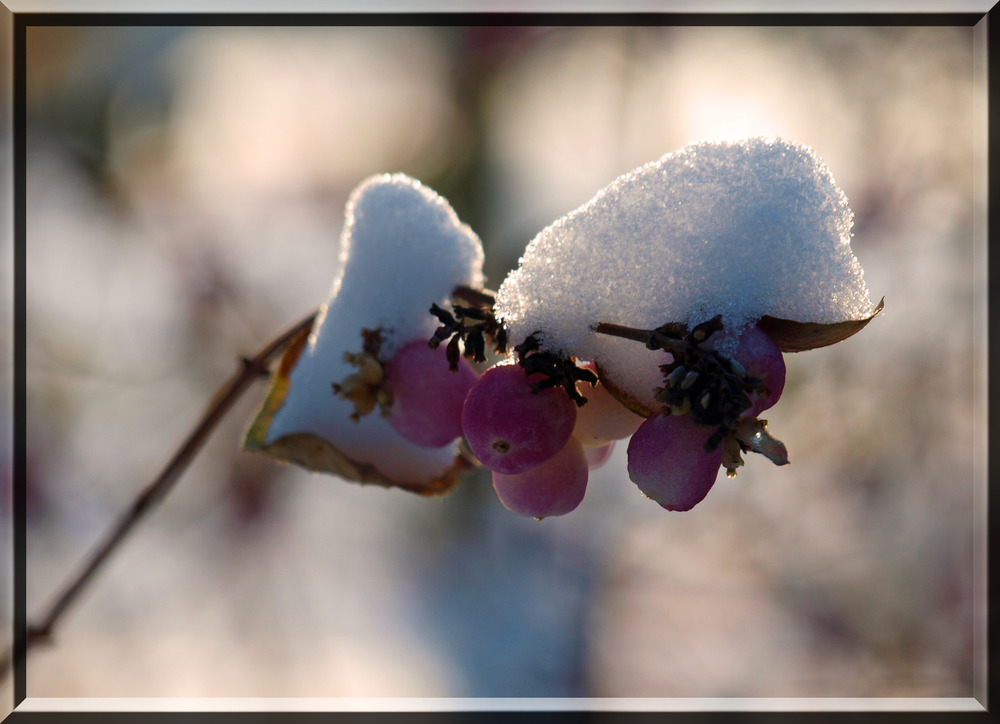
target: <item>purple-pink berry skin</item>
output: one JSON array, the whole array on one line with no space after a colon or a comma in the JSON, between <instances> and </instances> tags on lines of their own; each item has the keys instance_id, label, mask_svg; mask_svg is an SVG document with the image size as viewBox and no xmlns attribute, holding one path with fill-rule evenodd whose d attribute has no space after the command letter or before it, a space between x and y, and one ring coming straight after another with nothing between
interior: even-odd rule
<instances>
[{"instance_id":1,"label":"purple-pink berry skin","mask_svg":"<svg viewBox=\"0 0 1000 724\"><path fill-rule=\"evenodd\" d=\"M556 455L539 465L519 474L508 475L494 471L492 475L493 486L501 503L509 510L518 514L540 518L562 515L574 510L584 498L588 479L588 465L583 446L574 438L570 438L565 445Z\"/></svg>"},{"instance_id":2,"label":"purple-pink berry skin","mask_svg":"<svg viewBox=\"0 0 1000 724\"><path fill-rule=\"evenodd\" d=\"M784 387L786 370L783 358L779 348L770 337L756 326L751 326L742 333L736 350L733 356L745 369L748 376L760 378L769 390L768 394L764 396L750 395L752 405L743 415L747 417L754 417L775 404L779 399Z\"/></svg>"},{"instance_id":3,"label":"purple-pink berry skin","mask_svg":"<svg viewBox=\"0 0 1000 724\"><path fill-rule=\"evenodd\" d=\"M704 444L713 433L715 428L697 425L688 414L667 416L658 413L648 418L631 437L627 450L628 460L627 466L630 479L649 497L669 511L687 511L703 500L714 484L722 463L723 448L721 444L711 452L704 451Z\"/></svg>"},{"instance_id":4,"label":"purple-pink berry skin","mask_svg":"<svg viewBox=\"0 0 1000 724\"><path fill-rule=\"evenodd\" d=\"M440 447L450 443L462 435L462 409L466 396L477 380L477 373L465 358L460 358L457 371L450 370L444 347L431 349L425 340L416 340L403 346L394 357L384 365L385 376L394 396L389 423L402 436L415 444L425 447Z\"/></svg>"},{"instance_id":5,"label":"purple-pink berry skin","mask_svg":"<svg viewBox=\"0 0 1000 724\"><path fill-rule=\"evenodd\" d=\"M615 447L615 441L612 441L600 447L588 446L583 446L589 469L596 469L604 465L610 457Z\"/></svg>"},{"instance_id":6,"label":"purple-pink berry skin","mask_svg":"<svg viewBox=\"0 0 1000 724\"><path fill-rule=\"evenodd\" d=\"M565 446L571 435L576 419L576 406L563 389L555 387L533 393L526 371L516 363L496 366L486 371L472 388L465 400L462 413L462 429L472 453L490 470L508 475L523 472L552 458Z\"/></svg>"}]
</instances>

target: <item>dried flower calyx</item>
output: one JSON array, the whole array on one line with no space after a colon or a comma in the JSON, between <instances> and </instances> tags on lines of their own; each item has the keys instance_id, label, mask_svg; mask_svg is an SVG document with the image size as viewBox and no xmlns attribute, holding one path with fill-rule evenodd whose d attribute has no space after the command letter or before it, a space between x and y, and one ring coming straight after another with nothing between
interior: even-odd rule
<instances>
[{"instance_id":1,"label":"dried flower calyx","mask_svg":"<svg viewBox=\"0 0 1000 724\"><path fill-rule=\"evenodd\" d=\"M503 353L507 347L507 331L493 314L494 294L486 290L476 290L466 287L460 287L454 291L454 298L467 303L452 302L452 313L433 303L429 310L441 324L427 343L433 350L448 339L446 354L451 371L458 371L458 359L463 354L477 362L486 362L486 341L491 342L496 352ZM464 353L460 347L460 342L464 344Z\"/></svg>"},{"instance_id":2,"label":"dried flower calyx","mask_svg":"<svg viewBox=\"0 0 1000 724\"><path fill-rule=\"evenodd\" d=\"M393 400L392 390L386 382L383 366L379 360L379 353L382 342L381 330L362 329L362 353L345 352L343 356L345 361L357 367L358 371L349 375L339 383L331 383L334 394L353 403L354 410L349 417L356 422L379 406L383 416L389 415Z\"/></svg>"},{"instance_id":3,"label":"dried flower calyx","mask_svg":"<svg viewBox=\"0 0 1000 724\"><path fill-rule=\"evenodd\" d=\"M787 452L783 443L765 431L766 421L757 419L758 412L777 401L784 378L784 366L778 349L770 342L772 352L759 348L752 355L758 368L770 356L771 371L763 373L774 375L775 365L781 370L777 389L771 390L760 377L752 376L737 358L723 356L712 347L710 337L723 330L722 317L718 315L690 329L684 324L671 322L649 331L605 322L593 326L596 332L641 342L651 350L666 350L673 360L659 367L664 376L664 386L655 388L655 399L663 404L662 415L690 415L691 420L701 426L716 428L704 444L704 452L713 452L723 445L723 464L729 476L735 476L737 468L743 465L742 452L757 452L779 465L788 464ZM771 403L762 405L761 398L770 398ZM758 345L762 334L757 331Z\"/></svg>"},{"instance_id":4,"label":"dried flower calyx","mask_svg":"<svg viewBox=\"0 0 1000 724\"><path fill-rule=\"evenodd\" d=\"M579 408L587 403L587 399L577 390L576 383L582 381L596 386L599 377L591 371L577 366L574 358L561 356L552 352L542 350L539 339L540 331L527 336L522 343L514 348L518 356L518 364L530 375L542 375L543 379L539 381L532 380L531 384L534 392L557 387L562 387Z\"/></svg>"},{"instance_id":5,"label":"dried flower calyx","mask_svg":"<svg viewBox=\"0 0 1000 724\"><path fill-rule=\"evenodd\" d=\"M706 443L706 450L714 450L751 406L750 394L767 394L768 390L759 378L751 377L737 360L725 357L713 350L699 346L724 327L719 315L688 330L686 325L670 323L651 331L647 344L651 349L668 349L674 358L671 362L660 367L664 374L665 386L656 390L656 399L664 404L664 414L690 414L693 421L703 426L718 427Z\"/></svg>"}]
</instances>

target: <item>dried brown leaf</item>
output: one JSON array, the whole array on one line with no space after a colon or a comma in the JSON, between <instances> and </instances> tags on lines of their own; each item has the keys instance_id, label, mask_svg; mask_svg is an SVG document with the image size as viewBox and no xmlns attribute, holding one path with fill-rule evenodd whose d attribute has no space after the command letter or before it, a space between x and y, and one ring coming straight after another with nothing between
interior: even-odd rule
<instances>
[{"instance_id":1,"label":"dried brown leaf","mask_svg":"<svg viewBox=\"0 0 1000 724\"><path fill-rule=\"evenodd\" d=\"M758 326L773 339L782 352L799 352L831 345L844 340L860 331L884 308L884 297L871 315L863 319L829 323L802 322L764 315L758 322Z\"/></svg>"},{"instance_id":2,"label":"dried brown leaf","mask_svg":"<svg viewBox=\"0 0 1000 724\"><path fill-rule=\"evenodd\" d=\"M243 449L264 454L282 462L292 463L314 472L331 473L345 479L364 484L376 484L385 487L396 487L425 496L439 496L451 492L464 474L475 467L460 455L456 455L452 464L438 477L429 481L392 480L371 464L356 460L323 439L311 433L295 433L267 442L268 432L272 420L285 401L290 385L290 376L308 340L309 330L305 330L288 343L272 373L267 394L249 426L243 441Z\"/></svg>"}]
</instances>

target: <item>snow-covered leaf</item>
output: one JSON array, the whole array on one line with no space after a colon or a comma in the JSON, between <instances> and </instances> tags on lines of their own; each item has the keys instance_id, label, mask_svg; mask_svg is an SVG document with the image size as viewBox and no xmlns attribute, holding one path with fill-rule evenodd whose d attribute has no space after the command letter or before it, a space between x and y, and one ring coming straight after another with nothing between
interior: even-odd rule
<instances>
[{"instance_id":1,"label":"snow-covered leaf","mask_svg":"<svg viewBox=\"0 0 1000 724\"><path fill-rule=\"evenodd\" d=\"M430 338L437 322L428 311L432 303L444 304L457 286L482 287L483 252L479 239L468 226L460 222L447 201L405 174L372 176L356 188L348 202L341 242L340 266L327 302L321 307L311 332L287 347L272 378L268 394L245 436L244 446L315 471L331 472L351 480L400 487L427 495L450 491L468 465L456 443L437 448L422 448L401 437L377 411L356 421L350 418L355 406L335 394L332 388L355 371L344 355L362 352L363 330L381 331L380 359L387 360L408 341Z\"/></svg>"}]
</instances>

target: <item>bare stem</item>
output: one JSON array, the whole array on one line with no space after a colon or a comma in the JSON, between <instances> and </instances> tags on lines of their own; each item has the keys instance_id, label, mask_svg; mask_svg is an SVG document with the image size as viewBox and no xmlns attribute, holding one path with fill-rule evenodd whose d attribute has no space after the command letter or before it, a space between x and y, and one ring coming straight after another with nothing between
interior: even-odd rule
<instances>
[{"instance_id":1,"label":"bare stem","mask_svg":"<svg viewBox=\"0 0 1000 724\"><path fill-rule=\"evenodd\" d=\"M455 288L452 293L453 297L472 305L483 307L492 307L495 301L495 295L487 290L478 290L463 285Z\"/></svg>"},{"instance_id":2,"label":"bare stem","mask_svg":"<svg viewBox=\"0 0 1000 724\"><path fill-rule=\"evenodd\" d=\"M268 373L269 361L294 338L311 326L315 318L315 312L296 324L269 343L253 357L243 357L238 368L214 395L199 422L153 482L144 489L110 529L84 565L72 576L38 623L28 625L24 646L18 652L19 659L26 656L28 650L38 643L51 640L54 627L103 565L113 551L117 549L128 534L166 495L200 450L212 431L236 401L255 379ZM14 652L8 652L0 661L0 680L7 675L15 663Z\"/></svg>"},{"instance_id":3,"label":"bare stem","mask_svg":"<svg viewBox=\"0 0 1000 724\"><path fill-rule=\"evenodd\" d=\"M591 328L598 333L641 342L651 349L663 349L669 352L680 353L684 351L684 343L680 340L672 338L655 330L645 330L607 322L599 322Z\"/></svg>"}]
</instances>

